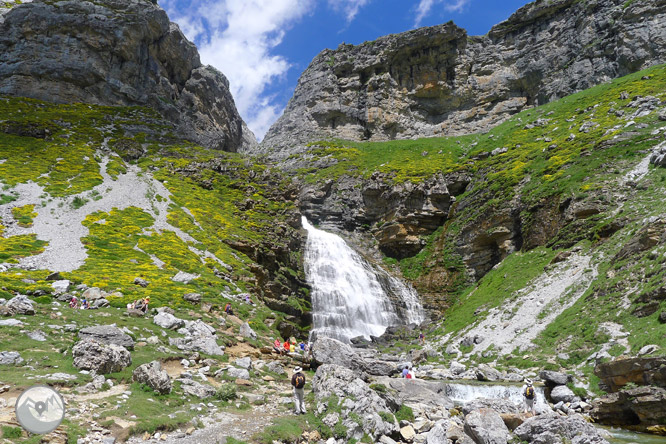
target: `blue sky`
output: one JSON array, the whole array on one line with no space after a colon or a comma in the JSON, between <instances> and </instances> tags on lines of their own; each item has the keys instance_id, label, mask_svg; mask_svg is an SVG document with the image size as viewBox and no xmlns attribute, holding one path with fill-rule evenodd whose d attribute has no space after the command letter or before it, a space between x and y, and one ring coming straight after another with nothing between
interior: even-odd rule
<instances>
[{"instance_id":1,"label":"blue sky","mask_svg":"<svg viewBox=\"0 0 666 444\"><path fill-rule=\"evenodd\" d=\"M280 116L292 94L300 75L314 57L325 48L335 49L341 42L357 44L389 34L402 32L419 27L436 25L452 20L472 35L486 34L493 25L507 19L516 9L530 2L525 0L246 0L159 0L159 5L167 11L171 20L179 24L185 35L197 45L203 63L213 65L227 76L238 110L260 141L273 122Z\"/></svg>"}]
</instances>

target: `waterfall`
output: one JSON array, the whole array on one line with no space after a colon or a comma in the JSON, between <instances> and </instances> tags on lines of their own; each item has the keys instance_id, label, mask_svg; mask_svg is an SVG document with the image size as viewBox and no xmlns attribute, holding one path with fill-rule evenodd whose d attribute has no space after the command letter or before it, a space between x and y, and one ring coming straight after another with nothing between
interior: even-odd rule
<instances>
[{"instance_id":1,"label":"waterfall","mask_svg":"<svg viewBox=\"0 0 666 444\"><path fill-rule=\"evenodd\" d=\"M351 248L339 236L314 228L303 216L302 223L308 234L304 261L307 280L312 288L311 295L313 310L313 327L311 338L323 336L337 339L347 343L352 337L363 336L369 340L370 335L377 336L382 334L388 326L421 322L424 318L423 310L414 289L380 269L376 269ZM403 307L403 319L398 315L389 295L399 298L398 304Z\"/></svg>"}]
</instances>

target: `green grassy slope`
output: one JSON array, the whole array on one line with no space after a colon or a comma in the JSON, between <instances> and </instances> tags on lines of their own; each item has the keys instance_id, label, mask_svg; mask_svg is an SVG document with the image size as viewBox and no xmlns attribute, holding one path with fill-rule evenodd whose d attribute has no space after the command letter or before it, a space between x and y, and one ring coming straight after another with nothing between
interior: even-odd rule
<instances>
[{"instance_id":1,"label":"green grassy slope","mask_svg":"<svg viewBox=\"0 0 666 444\"><path fill-rule=\"evenodd\" d=\"M154 204L170 199L167 221L195 240L185 241L172 232L152 229L155 217L144 208L114 208L89 214L82 223L90 232L81 240L88 255L83 267L61 275L75 285L82 283L116 294L109 299L118 306L149 295L155 305L183 304L182 294L200 292L205 300L219 306L227 302L220 292L259 291L252 271L262 252L277 249L287 250L291 234L280 237L274 234L278 226L290 229L286 222L293 216L294 204L283 197L290 193L288 183L264 166L246 161L239 155L209 151L179 139L153 110L135 107L106 107L81 104L55 105L29 99L0 97L0 183L2 187L2 205L9 209L19 226L30 228L33 219L50 203L58 201L59 208L79 208L87 202L100 199L107 190L94 188L102 183L101 166L106 159L106 171L114 181L133 164L140 169L139 175L150 175L165 186L172 196L163 196L155 191L146 196ZM52 270L30 271L19 267L0 274L1 297L9 298L14 294L40 290L51 292L50 283L43 280ZM0 260L15 264L21 258L40 253L47 244L33 234L9 235L0 237ZM43 194L28 205L16 206L17 193L14 187L32 182L43 186ZM170 279L179 271L201 275L189 284L175 282ZM297 257L284 263L278 274L297 273L299 265ZM133 284L135 276L151 282L146 288ZM201 252L208 252L230 267L225 267L210 257L202 257ZM155 264L151 256L159 258L164 264Z\"/></svg>"}]
</instances>

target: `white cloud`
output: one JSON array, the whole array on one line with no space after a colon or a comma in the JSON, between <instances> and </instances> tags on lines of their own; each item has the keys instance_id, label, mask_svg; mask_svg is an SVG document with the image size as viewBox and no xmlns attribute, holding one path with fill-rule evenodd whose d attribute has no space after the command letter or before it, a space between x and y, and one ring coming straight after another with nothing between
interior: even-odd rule
<instances>
[{"instance_id":1,"label":"white cloud","mask_svg":"<svg viewBox=\"0 0 666 444\"><path fill-rule=\"evenodd\" d=\"M372 0L328 0L329 6L336 11L343 12L346 18L347 23L350 23L355 17L361 8L368 4Z\"/></svg>"},{"instance_id":2,"label":"white cloud","mask_svg":"<svg viewBox=\"0 0 666 444\"><path fill-rule=\"evenodd\" d=\"M271 52L283 39L285 32L312 9L315 0L191 0L186 10L180 9L175 0L161 0L160 5L168 12L171 19L180 25L186 36L197 43L202 63L215 66L229 79L231 91L239 112L258 139L262 139L270 126L282 112L282 106L273 104L272 97L265 97L266 88L273 82L285 76L290 66L288 60Z\"/></svg>"},{"instance_id":3,"label":"white cloud","mask_svg":"<svg viewBox=\"0 0 666 444\"><path fill-rule=\"evenodd\" d=\"M420 0L419 4L416 9L415 27L418 27L427 14L428 15L435 5L443 4L444 11L452 12L456 12L460 13L472 0Z\"/></svg>"}]
</instances>

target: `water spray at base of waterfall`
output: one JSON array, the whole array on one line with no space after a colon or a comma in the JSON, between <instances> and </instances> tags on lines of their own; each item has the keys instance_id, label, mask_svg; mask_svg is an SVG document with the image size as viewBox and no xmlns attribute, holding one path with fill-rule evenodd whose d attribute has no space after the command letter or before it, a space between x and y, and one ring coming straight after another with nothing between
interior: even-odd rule
<instances>
[{"instance_id":1,"label":"water spray at base of waterfall","mask_svg":"<svg viewBox=\"0 0 666 444\"><path fill-rule=\"evenodd\" d=\"M337 235L316 229L303 216L302 223L308 234L304 260L307 281L312 287L311 295L313 312L313 327L310 338L329 337L348 343L351 338L362 336L369 340L371 336L381 336L388 326L418 324L424 320L424 312L415 290L383 270L374 267L351 248ZM392 302L389 293L397 300L397 304Z\"/></svg>"}]
</instances>

